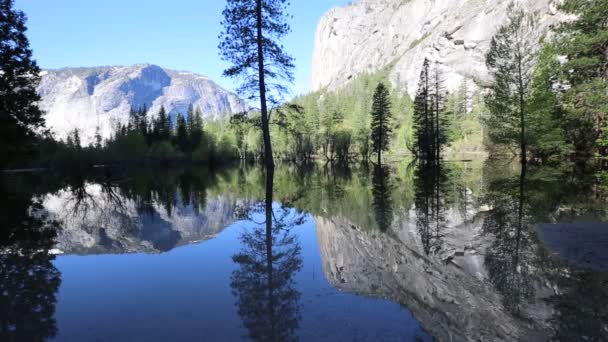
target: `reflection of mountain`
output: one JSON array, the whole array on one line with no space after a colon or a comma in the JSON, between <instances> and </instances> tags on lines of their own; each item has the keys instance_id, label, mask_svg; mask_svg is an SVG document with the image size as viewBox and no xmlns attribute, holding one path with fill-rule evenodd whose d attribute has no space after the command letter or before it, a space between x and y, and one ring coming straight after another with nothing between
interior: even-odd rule
<instances>
[{"instance_id":1,"label":"reflection of mountain","mask_svg":"<svg viewBox=\"0 0 608 342\"><path fill-rule=\"evenodd\" d=\"M488 283L474 277L466 271L472 267L460 267L454 263L447 264L436 259L426 257L422 249L414 243L412 233L404 232L400 241L386 234L366 232L342 219L328 219L317 217L317 233L326 278L337 288L354 293L387 299L397 302L411 310L427 331L439 341L477 340L495 341L537 340L544 336L547 327L533 322L527 323L508 314L503 308L500 297ZM542 307L538 307L539 313L543 311Z\"/></svg>"},{"instance_id":2,"label":"reflection of mountain","mask_svg":"<svg viewBox=\"0 0 608 342\"><path fill-rule=\"evenodd\" d=\"M161 198L151 198L145 205L124 195L119 189L106 187L96 183L87 183L79 191L85 195L75 196L73 190L64 189L52 195L47 195L44 200L44 206L62 225L62 229L57 239L56 249L64 253L71 254L123 253L146 252L150 253L167 251L177 246L208 239L214 236L236 219L235 214L239 207L247 205L247 201L237 200L231 196L218 196L214 198L207 198L200 208L196 204L173 201L169 207Z\"/></svg>"}]
</instances>

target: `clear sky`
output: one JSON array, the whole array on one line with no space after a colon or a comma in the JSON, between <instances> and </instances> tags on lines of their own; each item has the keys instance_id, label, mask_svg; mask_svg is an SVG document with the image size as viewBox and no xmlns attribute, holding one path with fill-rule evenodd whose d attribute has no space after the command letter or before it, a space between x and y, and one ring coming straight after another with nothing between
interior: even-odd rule
<instances>
[{"instance_id":1,"label":"clear sky","mask_svg":"<svg viewBox=\"0 0 608 342\"><path fill-rule=\"evenodd\" d=\"M231 90L236 89L234 81L221 77L226 64L220 60L218 53L218 35L221 31L221 12L226 4L224 0L17 0L14 4L28 15L28 37L39 65L44 68L109 65L129 65L139 63L150 63L173 69L190 71L206 75L221 85ZM289 12L295 17L290 21L293 32L284 40L286 50L296 58L295 83L293 87L293 94L305 93L310 85L312 56L316 26L321 16L332 7L347 4L349 0L293 0Z\"/></svg>"}]
</instances>

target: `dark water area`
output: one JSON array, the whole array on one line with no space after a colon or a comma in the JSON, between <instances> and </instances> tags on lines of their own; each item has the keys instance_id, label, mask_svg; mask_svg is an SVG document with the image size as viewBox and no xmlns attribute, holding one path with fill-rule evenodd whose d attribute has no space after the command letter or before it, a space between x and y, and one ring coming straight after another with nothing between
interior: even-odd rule
<instances>
[{"instance_id":1,"label":"dark water area","mask_svg":"<svg viewBox=\"0 0 608 342\"><path fill-rule=\"evenodd\" d=\"M46 173L5 175L0 180L0 341L443 341L608 341L608 171L590 165L583 169L570 165L524 168L505 161L445 162L437 168L404 161L383 166L341 168L279 165L272 175L257 167L244 166L212 171L207 169L153 169L118 172L104 169L83 177L62 177Z\"/></svg>"}]
</instances>

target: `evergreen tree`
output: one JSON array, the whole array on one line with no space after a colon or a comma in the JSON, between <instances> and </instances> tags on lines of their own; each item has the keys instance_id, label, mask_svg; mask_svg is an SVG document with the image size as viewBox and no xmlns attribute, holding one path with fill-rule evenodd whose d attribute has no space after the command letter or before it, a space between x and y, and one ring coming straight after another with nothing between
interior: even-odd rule
<instances>
[{"instance_id":1,"label":"evergreen tree","mask_svg":"<svg viewBox=\"0 0 608 342\"><path fill-rule=\"evenodd\" d=\"M196 150L201 144L203 139L203 133L204 135L203 128L204 130L203 123L202 114L200 108L197 107L194 113L192 123L189 128L190 128L189 135L190 133L190 141L192 145L192 151Z\"/></svg>"},{"instance_id":2,"label":"evergreen tree","mask_svg":"<svg viewBox=\"0 0 608 342\"><path fill-rule=\"evenodd\" d=\"M559 9L573 16L577 19L564 22L558 27L557 54L566 56L565 62L562 67L563 73L563 83L567 84L563 95L563 106L566 112L566 120L569 141L573 143L579 156L589 156L594 150L603 155L608 155L608 149L600 145L598 150L596 143L608 125L608 0L565 0Z\"/></svg>"},{"instance_id":3,"label":"evergreen tree","mask_svg":"<svg viewBox=\"0 0 608 342\"><path fill-rule=\"evenodd\" d=\"M79 130L78 129L74 129L71 134L72 138L73 147L77 150L79 150L82 148Z\"/></svg>"},{"instance_id":4,"label":"evergreen tree","mask_svg":"<svg viewBox=\"0 0 608 342\"><path fill-rule=\"evenodd\" d=\"M377 162L380 166L382 159L382 151L388 151L390 140L392 136L391 109L390 95L389 91L383 83L379 83L374 94L371 115L372 116L371 131L372 146L374 151L377 155Z\"/></svg>"},{"instance_id":5,"label":"evergreen tree","mask_svg":"<svg viewBox=\"0 0 608 342\"><path fill-rule=\"evenodd\" d=\"M185 153L189 152L190 145L189 140L187 122L179 112L176 117L176 143L180 151Z\"/></svg>"},{"instance_id":6,"label":"evergreen tree","mask_svg":"<svg viewBox=\"0 0 608 342\"><path fill-rule=\"evenodd\" d=\"M192 140L192 136L194 121L194 108L193 104L189 104L187 111L186 121L187 129L189 144L188 148L188 152L192 152L195 148L194 146L194 142Z\"/></svg>"},{"instance_id":7,"label":"evergreen tree","mask_svg":"<svg viewBox=\"0 0 608 342\"><path fill-rule=\"evenodd\" d=\"M148 143L149 137L149 129L148 124L147 113L148 109L145 103L139 110L138 114L139 120L138 119L139 124L138 127L142 135L146 140Z\"/></svg>"},{"instance_id":8,"label":"evergreen tree","mask_svg":"<svg viewBox=\"0 0 608 342\"><path fill-rule=\"evenodd\" d=\"M219 47L223 59L229 62L233 65L224 71L224 75L244 79L238 92L248 95L249 100L260 99L261 121L264 143L265 163L268 168L274 168L269 124L270 118L267 101L276 102L272 95L273 90L279 96L287 90L284 82L293 82L293 58L285 52L279 42L290 30L287 20L286 8L289 4L288 0L257 0L253 1L229 0L223 13L224 19L222 23L224 30L220 36L221 41Z\"/></svg>"},{"instance_id":9,"label":"evergreen tree","mask_svg":"<svg viewBox=\"0 0 608 342\"><path fill-rule=\"evenodd\" d=\"M95 137L94 135L95 141L95 147L97 150L101 150L102 149L102 145L103 139L101 133L100 127L98 126L97 125L95 132Z\"/></svg>"},{"instance_id":10,"label":"evergreen tree","mask_svg":"<svg viewBox=\"0 0 608 342\"><path fill-rule=\"evenodd\" d=\"M0 156L0 166L4 165L25 153L31 152L37 135L45 124L43 113L36 104L41 100L36 88L40 80L40 69L32 58L32 51L29 46L29 41L25 34L26 30L26 15L21 11L14 9L14 0L0 0L0 148L2 152Z\"/></svg>"},{"instance_id":11,"label":"evergreen tree","mask_svg":"<svg viewBox=\"0 0 608 342\"><path fill-rule=\"evenodd\" d=\"M441 154L442 148L447 142L447 125L446 112L447 108L446 104L447 98L447 92L443 84L444 82L438 62L435 62L432 75L431 94L431 99L432 103L431 105L433 121L432 125L433 129L432 133L433 137L432 142L434 155L433 159L437 161L441 160Z\"/></svg>"},{"instance_id":12,"label":"evergreen tree","mask_svg":"<svg viewBox=\"0 0 608 342\"><path fill-rule=\"evenodd\" d=\"M455 117L464 117L470 110L470 88L468 79L465 77L461 83L457 93L457 103L453 113Z\"/></svg>"},{"instance_id":13,"label":"evergreen tree","mask_svg":"<svg viewBox=\"0 0 608 342\"><path fill-rule=\"evenodd\" d=\"M554 88L560 67L560 64L554 49L553 45L547 45L543 50L539 56L535 72L530 87L530 96L528 101L527 134L527 142L530 154L541 161L545 161L554 156L566 155L571 149L571 144L567 143L566 138L566 132L563 125L564 119L562 110L560 110L559 97Z\"/></svg>"},{"instance_id":14,"label":"evergreen tree","mask_svg":"<svg viewBox=\"0 0 608 342\"><path fill-rule=\"evenodd\" d=\"M511 147L519 145L522 164L527 161L527 144L526 121L528 106L528 99L539 43L538 30L535 18L531 15L526 15L522 9L511 2L507 11L508 22L499 28L496 34L492 39L490 49L486 56L486 64L494 79L494 83L486 97L486 103L491 114L486 121L488 128L488 135L492 143Z\"/></svg>"},{"instance_id":15,"label":"evergreen tree","mask_svg":"<svg viewBox=\"0 0 608 342\"><path fill-rule=\"evenodd\" d=\"M164 141L170 141L171 139L172 125L170 117L168 116L164 107L161 107L160 111L159 111L155 126L157 130L159 140Z\"/></svg>"},{"instance_id":16,"label":"evergreen tree","mask_svg":"<svg viewBox=\"0 0 608 342\"><path fill-rule=\"evenodd\" d=\"M425 59L421 73L417 91L414 103L415 104L414 113L414 139L413 150L417 157L426 160L430 159L434 155L433 142L433 131L434 131L431 107L431 73L429 60Z\"/></svg>"}]
</instances>

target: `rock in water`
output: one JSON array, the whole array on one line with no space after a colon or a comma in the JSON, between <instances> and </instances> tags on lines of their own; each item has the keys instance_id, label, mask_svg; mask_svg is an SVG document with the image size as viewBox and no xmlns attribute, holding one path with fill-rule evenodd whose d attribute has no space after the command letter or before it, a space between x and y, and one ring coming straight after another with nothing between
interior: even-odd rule
<instances>
[{"instance_id":1,"label":"rock in water","mask_svg":"<svg viewBox=\"0 0 608 342\"><path fill-rule=\"evenodd\" d=\"M491 39L498 27L506 22L507 8L511 0L360 0L346 6L332 9L321 20L317 29L313 59L312 90L339 88L357 75L376 71L389 65L391 83L414 96L424 57L443 64L448 91L456 89L464 77L472 79L479 85L486 85L489 81L485 61L485 55L489 48ZM517 0L527 12L537 14L540 30L544 32L566 17L555 11L555 0Z\"/></svg>"},{"instance_id":2,"label":"rock in water","mask_svg":"<svg viewBox=\"0 0 608 342\"><path fill-rule=\"evenodd\" d=\"M92 141L98 125L103 136L108 138L113 131L115 124L128 122L131 107L139 107L145 105L150 108L149 115L155 116L162 105L171 114L179 112L185 114L190 103L201 108L205 120L216 120L246 109L246 104L234 94L224 89L205 76L192 73L164 69L156 65L141 64L132 66L119 66L84 68L68 68L43 71L38 91L42 97L41 107L46 113L47 125L61 138L74 129L79 129L84 144Z\"/></svg>"}]
</instances>

